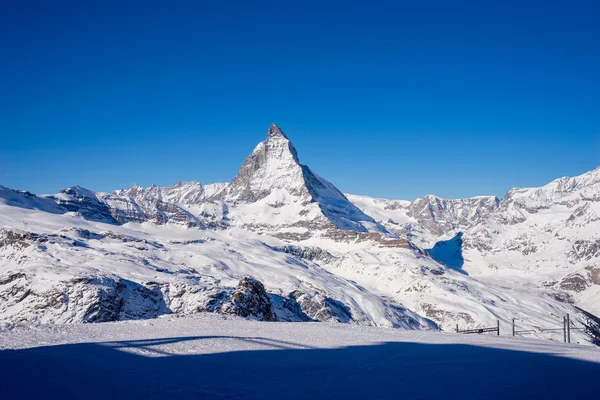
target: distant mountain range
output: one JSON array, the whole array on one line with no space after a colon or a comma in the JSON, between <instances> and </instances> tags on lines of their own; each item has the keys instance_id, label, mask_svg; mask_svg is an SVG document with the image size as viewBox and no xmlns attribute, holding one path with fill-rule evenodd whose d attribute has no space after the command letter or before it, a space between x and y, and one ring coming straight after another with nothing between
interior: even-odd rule
<instances>
[{"instance_id":1,"label":"distant mountain range","mask_svg":"<svg viewBox=\"0 0 600 400\"><path fill-rule=\"evenodd\" d=\"M527 327L562 326L562 316L569 312L575 321L589 328L576 334L580 340L593 341L599 327L589 313L600 314L600 168L574 178L562 178L536 189L511 189L502 200L492 197L446 200L431 195L411 202L342 194L334 185L300 163L296 149L283 131L274 124L268 130L267 138L252 151L231 183L203 184L187 181L167 187L132 188L101 194L75 185L51 196L0 188L0 321L87 322L150 318L167 313L222 312L253 318L286 321L334 321L414 329L451 329L456 326L477 327L513 321Z\"/></svg>"}]
</instances>

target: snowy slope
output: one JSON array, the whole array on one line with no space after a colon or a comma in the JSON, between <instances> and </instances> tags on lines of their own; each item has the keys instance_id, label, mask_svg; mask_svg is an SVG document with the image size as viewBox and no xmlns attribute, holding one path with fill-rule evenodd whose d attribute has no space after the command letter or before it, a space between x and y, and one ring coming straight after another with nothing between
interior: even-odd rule
<instances>
[{"instance_id":1,"label":"snowy slope","mask_svg":"<svg viewBox=\"0 0 600 400\"><path fill-rule=\"evenodd\" d=\"M412 328L435 326L400 305L364 291L350 282L329 273L314 262L287 252L281 241L242 230L217 231L189 229L176 224L164 225L129 223L121 226L85 220L71 214L54 214L0 205L0 277L1 319L13 321L68 322L147 318L166 313L191 313L201 311L214 311L215 302L226 299L241 278L247 275L255 277L266 285L283 319L300 320L298 315L289 315L282 304L292 292L299 292L313 300L315 311L303 310L301 316L315 317L318 313L326 320L345 320L346 314L338 315L334 306L338 301L342 310L347 309L352 321L363 324Z\"/></svg>"},{"instance_id":2,"label":"snowy slope","mask_svg":"<svg viewBox=\"0 0 600 400\"><path fill-rule=\"evenodd\" d=\"M0 329L0 373L4 398L79 398L84 392L86 398L98 399L165 398L287 398L340 398L479 399L596 398L598 391L596 382L600 369L600 351L594 348L521 338L417 332L322 323L318 324L276 323L223 319L206 315L193 318L172 318L99 324L45 325L10 325Z\"/></svg>"},{"instance_id":3,"label":"snowy slope","mask_svg":"<svg viewBox=\"0 0 600 400\"><path fill-rule=\"evenodd\" d=\"M600 313L600 269L599 265L600 249L600 168L576 177L558 179L541 188L521 189L511 189L503 199L499 208L478 225L465 232L465 270L476 276L500 278L543 288L562 298L594 313Z\"/></svg>"},{"instance_id":4,"label":"snowy slope","mask_svg":"<svg viewBox=\"0 0 600 400\"><path fill-rule=\"evenodd\" d=\"M545 327L557 325L564 314L571 313L580 324L587 320L573 308L535 290L507 287L501 282L492 285L465 275L438 263L420 249L401 239L383 239L365 233L340 231L341 235L332 237L314 237L289 245L279 239L236 228L216 231L174 224L130 223L119 225L90 221L73 214L51 214L18 207L1 208L0 221L4 229L1 234L0 294L5 300L0 314L5 321L69 322L148 318L167 313L187 314L202 311L219 311L220 305L230 297L238 281L246 275L253 276L265 284L281 320L302 320L306 315L312 319L409 328L432 328L432 324L422 317L435 321L446 331L458 323L463 327L493 326L498 318L506 323L514 317L526 324ZM300 311L289 305L299 303Z\"/></svg>"},{"instance_id":5,"label":"snowy slope","mask_svg":"<svg viewBox=\"0 0 600 400\"><path fill-rule=\"evenodd\" d=\"M245 305L260 315L272 315L280 321L333 321L413 329L453 329L457 323L464 328L494 326L498 319L503 325L515 319L524 328L532 328L536 337L548 337L539 328L559 326L568 312L576 323L595 326L574 304L595 312L598 274L595 269L598 193L597 170L580 178L559 180L542 189L514 189L499 203L495 197L449 200L428 196L410 203L342 194L337 188L299 162L297 151L284 133L275 124L268 130L267 139L255 148L231 183L208 185L187 181L172 186L123 189L110 193L99 193L77 186L53 195L37 196L0 187L0 319L10 321L87 322L150 318L164 314L189 314L201 311L216 312L232 309L232 300L249 288L235 288L246 275L260 280L268 293L249 293L258 303ZM575 332L579 340L592 341L591 332ZM565 259L575 260L568 268L560 267ZM544 253L532 250L544 246ZM260 303L267 296L270 304Z\"/></svg>"},{"instance_id":6,"label":"snowy slope","mask_svg":"<svg viewBox=\"0 0 600 400\"><path fill-rule=\"evenodd\" d=\"M600 168L572 178L560 178L540 188L517 188L510 190L500 202L492 196L458 200L443 200L430 195L412 202L369 198L365 196L346 195L366 213L372 215L390 230L424 247L431 248L430 254L447 265L460 267L462 271L485 282L536 289L562 301L575 304L593 313L600 314L600 264ZM460 232L462 245L457 248L454 238Z\"/></svg>"}]
</instances>

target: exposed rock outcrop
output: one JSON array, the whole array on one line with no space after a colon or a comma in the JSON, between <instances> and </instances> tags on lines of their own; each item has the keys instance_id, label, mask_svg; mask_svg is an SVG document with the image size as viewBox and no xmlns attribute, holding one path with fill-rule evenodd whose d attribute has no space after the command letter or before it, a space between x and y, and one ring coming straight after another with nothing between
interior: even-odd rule
<instances>
[{"instance_id":1,"label":"exposed rock outcrop","mask_svg":"<svg viewBox=\"0 0 600 400\"><path fill-rule=\"evenodd\" d=\"M328 252L316 246L306 247L291 245L287 245L283 246L268 246L273 250L285 253L301 258L311 261L317 261L328 262L332 260L334 256Z\"/></svg>"},{"instance_id":2,"label":"exposed rock outcrop","mask_svg":"<svg viewBox=\"0 0 600 400\"><path fill-rule=\"evenodd\" d=\"M340 302L330 298L320 293L314 293L311 295L302 291L293 291L288 297L286 306L292 309L299 308L299 314L307 316L311 321L332 322L337 322L348 323L353 321L351 310L347 306Z\"/></svg>"},{"instance_id":3,"label":"exposed rock outcrop","mask_svg":"<svg viewBox=\"0 0 600 400\"><path fill-rule=\"evenodd\" d=\"M230 299L221 306L220 312L223 314L235 315L248 318L256 319L262 321L275 321L276 319L273 313L271 301L262 283L254 278L248 277L244 277L239 283L236 289L232 294Z\"/></svg>"}]
</instances>

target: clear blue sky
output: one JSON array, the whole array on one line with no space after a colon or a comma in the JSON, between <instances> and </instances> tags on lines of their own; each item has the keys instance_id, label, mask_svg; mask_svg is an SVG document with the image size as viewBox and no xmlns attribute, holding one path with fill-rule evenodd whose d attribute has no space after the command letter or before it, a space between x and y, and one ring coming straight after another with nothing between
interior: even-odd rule
<instances>
[{"instance_id":1,"label":"clear blue sky","mask_svg":"<svg viewBox=\"0 0 600 400\"><path fill-rule=\"evenodd\" d=\"M28 1L3 1L0 6L0 185L46 194L76 184L103 192L136 184L168 185L182 180L229 181L275 120L296 144L301 161L346 192L384 197L412 199L430 193L452 198L489 194L502 195L513 186L539 186L557 177L582 173L600 165L600 1L473 1L323 2L289 1L259 2L156 2Z\"/></svg>"}]
</instances>

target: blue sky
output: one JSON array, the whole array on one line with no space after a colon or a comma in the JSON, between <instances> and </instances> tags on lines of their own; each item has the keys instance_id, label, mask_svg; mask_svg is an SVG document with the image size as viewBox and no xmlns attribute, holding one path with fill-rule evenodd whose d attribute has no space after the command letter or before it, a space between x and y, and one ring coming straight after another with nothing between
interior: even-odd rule
<instances>
[{"instance_id":1,"label":"blue sky","mask_svg":"<svg viewBox=\"0 0 600 400\"><path fill-rule=\"evenodd\" d=\"M536 2L527 1L311 2L287 1L265 2L36 2L26 1L0 4L0 91L0 185L46 194L77 184L102 192L137 184L144 186L196 179L204 183L230 180L257 143L265 138L270 123L277 122L293 141L303 162L346 192L392 198L412 199L430 193L451 198L488 194L501 196L512 186L539 186L557 177L579 174L600 165L600 4L594 1Z\"/></svg>"}]
</instances>

